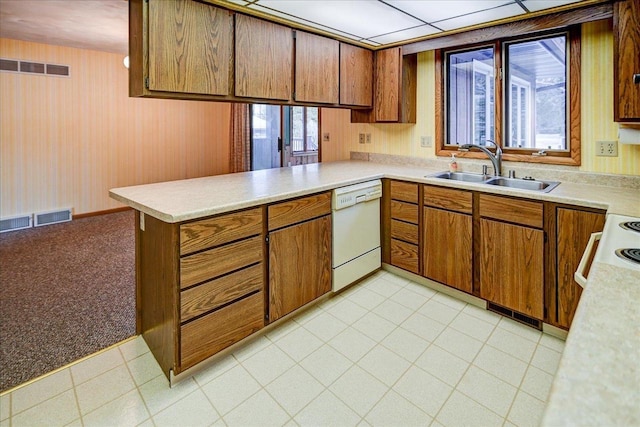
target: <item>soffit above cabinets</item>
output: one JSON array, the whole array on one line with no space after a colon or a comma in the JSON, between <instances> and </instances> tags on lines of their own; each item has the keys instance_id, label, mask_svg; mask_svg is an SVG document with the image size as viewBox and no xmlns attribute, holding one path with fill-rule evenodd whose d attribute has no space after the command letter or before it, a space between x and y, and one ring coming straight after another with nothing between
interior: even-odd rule
<instances>
[{"instance_id":1,"label":"soffit above cabinets","mask_svg":"<svg viewBox=\"0 0 640 427\"><path fill-rule=\"evenodd\" d=\"M234 9L267 17L271 16L348 40L375 48L412 42L428 36L436 36L507 19L522 19L542 11L557 10L597 3L595 0L214 0L215 3L233 5Z\"/></svg>"}]
</instances>

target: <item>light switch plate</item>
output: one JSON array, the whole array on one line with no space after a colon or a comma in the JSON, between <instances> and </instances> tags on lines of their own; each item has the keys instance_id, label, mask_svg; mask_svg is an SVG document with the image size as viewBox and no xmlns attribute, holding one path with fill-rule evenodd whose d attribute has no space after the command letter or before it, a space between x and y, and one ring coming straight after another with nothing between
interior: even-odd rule
<instances>
[{"instance_id":1,"label":"light switch plate","mask_svg":"<svg viewBox=\"0 0 640 427\"><path fill-rule=\"evenodd\" d=\"M423 147L427 148L432 146L432 140L431 136L421 136L420 140L420 144L422 148Z\"/></svg>"},{"instance_id":2,"label":"light switch plate","mask_svg":"<svg viewBox=\"0 0 640 427\"><path fill-rule=\"evenodd\" d=\"M366 135L366 143L369 144L372 142L371 135L372 134L368 133Z\"/></svg>"},{"instance_id":3,"label":"light switch plate","mask_svg":"<svg viewBox=\"0 0 640 427\"><path fill-rule=\"evenodd\" d=\"M326 133L323 133L322 137L322 141L325 142L329 142L330 140L330 133L328 132L324 132Z\"/></svg>"}]
</instances>

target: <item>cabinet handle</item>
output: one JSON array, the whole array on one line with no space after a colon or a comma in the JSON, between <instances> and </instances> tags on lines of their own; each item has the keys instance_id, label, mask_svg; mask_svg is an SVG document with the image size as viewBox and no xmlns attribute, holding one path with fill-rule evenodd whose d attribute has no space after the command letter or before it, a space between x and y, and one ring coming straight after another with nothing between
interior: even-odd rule
<instances>
[{"instance_id":1,"label":"cabinet handle","mask_svg":"<svg viewBox=\"0 0 640 427\"><path fill-rule=\"evenodd\" d=\"M640 84L640 74L634 74L633 77L633 83L636 84Z\"/></svg>"},{"instance_id":2,"label":"cabinet handle","mask_svg":"<svg viewBox=\"0 0 640 427\"><path fill-rule=\"evenodd\" d=\"M583 288L586 286L587 279L584 275L584 271L590 255L593 250L596 241L600 240L603 232L592 233L589 239L587 246L582 256L579 264L574 276L575 281Z\"/></svg>"}]
</instances>

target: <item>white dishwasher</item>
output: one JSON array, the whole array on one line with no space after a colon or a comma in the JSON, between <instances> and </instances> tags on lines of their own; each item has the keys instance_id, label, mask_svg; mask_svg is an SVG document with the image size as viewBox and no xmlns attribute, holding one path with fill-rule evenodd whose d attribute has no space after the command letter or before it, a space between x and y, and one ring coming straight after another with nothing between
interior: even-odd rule
<instances>
[{"instance_id":1,"label":"white dishwasher","mask_svg":"<svg viewBox=\"0 0 640 427\"><path fill-rule=\"evenodd\" d=\"M333 274L332 289L334 293L380 267L381 263L380 234L380 199L382 195L382 185L380 180L375 180L336 189L333 193L332 208L332 224L333 229L332 238L332 262Z\"/></svg>"}]
</instances>

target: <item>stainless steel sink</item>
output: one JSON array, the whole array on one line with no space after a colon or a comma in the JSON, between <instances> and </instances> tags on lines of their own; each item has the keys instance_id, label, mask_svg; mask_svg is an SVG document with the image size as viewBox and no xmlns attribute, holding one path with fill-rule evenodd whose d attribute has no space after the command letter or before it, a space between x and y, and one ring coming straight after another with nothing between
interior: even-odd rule
<instances>
[{"instance_id":1,"label":"stainless steel sink","mask_svg":"<svg viewBox=\"0 0 640 427\"><path fill-rule=\"evenodd\" d=\"M463 172L441 172L439 173L426 176L429 177L433 177L443 179L455 180L460 181L481 183L487 181L493 177L490 175L473 173Z\"/></svg>"},{"instance_id":2,"label":"stainless steel sink","mask_svg":"<svg viewBox=\"0 0 640 427\"><path fill-rule=\"evenodd\" d=\"M546 192L549 192L561 183L560 182L550 181L527 180L523 179L496 177L485 182L485 184L526 190Z\"/></svg>"}]
</instances>

